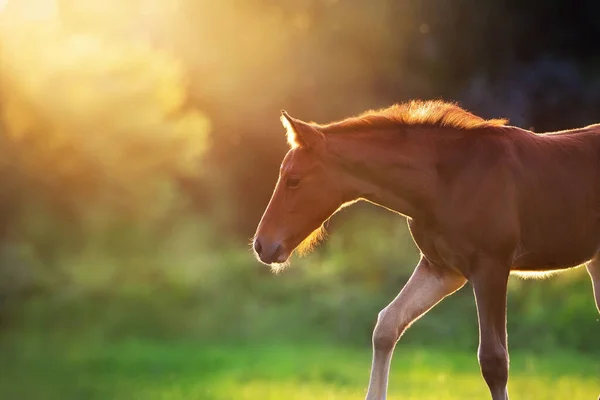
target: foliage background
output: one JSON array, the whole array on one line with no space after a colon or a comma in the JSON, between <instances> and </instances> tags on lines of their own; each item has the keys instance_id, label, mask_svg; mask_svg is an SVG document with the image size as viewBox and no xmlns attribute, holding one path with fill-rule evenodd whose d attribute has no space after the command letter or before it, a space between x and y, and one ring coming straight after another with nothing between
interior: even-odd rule
<instances>
[{"instance_id":1,"label":"foliage background","mask_svg":"<svg viewBox=\"0 0 600 400\"><path fill-rule=\"evenodd\" d=\"M355 205L332 218L328 239L313 255L294 261L292 267L276 277L253 259L248 244L273 189L279 164L287 149L278 111L283 108L299 118L323 122L413 98L442 98L455 101L483 117L507 117L515 125L541 131L565 129L598 122L600 106L599 5L595 2L546 1L382 1L334 0L272 1L141 0L90 2L72 0L0 1L0 330L5 347L18 348L14 337L41 337L47 340L107 343L133 337L172 341L187 339L207 343L332 343L368 348L377 312L394 297L410 275L418 257L403 220L367 204ZM541 282L512 279L509 297L509 339L511 348L532 351L571 351L600 356L600 326L588 276L582 268ZM477 345L477 320L471 290L467 286L414 325L401 340L406 346L434 345L473 352Z\"/></svg>"}]
</instances>

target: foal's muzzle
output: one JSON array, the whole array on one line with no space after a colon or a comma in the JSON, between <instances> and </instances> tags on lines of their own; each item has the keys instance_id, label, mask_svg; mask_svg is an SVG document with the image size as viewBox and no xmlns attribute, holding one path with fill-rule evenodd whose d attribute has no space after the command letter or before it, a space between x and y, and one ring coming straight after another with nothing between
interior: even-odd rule
<instances>
[{"instance_id":1,"label":"foal's muzzle","mask_svg":"<svg viewBox=\"0 0 600 400\"><path fill-rule=\"evenodd\" d=\"M257 237L254 241L253 247L258 257L263 263L267 264L278 263L282 263L287 260L287 256L285 253L283 245L279 242L268 243L264 243Z\"/></svg>"}]
</instances>

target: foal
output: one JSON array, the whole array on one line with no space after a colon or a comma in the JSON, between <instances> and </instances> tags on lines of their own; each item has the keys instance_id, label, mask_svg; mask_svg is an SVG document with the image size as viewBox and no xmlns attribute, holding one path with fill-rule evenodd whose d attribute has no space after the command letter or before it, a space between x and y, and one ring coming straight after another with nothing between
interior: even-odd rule
<instances>
[{"instance_id":1,"label":"foal","mask_svg":"<svg viewBox=\"0 0 600 400\"><path fill-rule=\"evenodd\" d=\"M324 125L303 122L281 111L290 149L284 158L275 190L258 227L253 244L257 257L264 263L280 269L297 247L304 248L318 236L324 222L340 208L359 200L372 202L406 217L413 238L421 253L421 258L409 280L394 300L379 313L373 336L373 355L367 400L386 399L389 368L395 345L407 327L444 298L461 288L467 281L472 285L477 307L479 326L478 357L482 375L489 388L493 400L506 400L509 363L506 326L507 281L510 273L540 274L575 267L585 263L593 283L596 305L600 307L600 125L559 132L539 134L507 125L505 120L484 120L452 104L436 101L415 101Z\"/></svg>"}]
</instances>

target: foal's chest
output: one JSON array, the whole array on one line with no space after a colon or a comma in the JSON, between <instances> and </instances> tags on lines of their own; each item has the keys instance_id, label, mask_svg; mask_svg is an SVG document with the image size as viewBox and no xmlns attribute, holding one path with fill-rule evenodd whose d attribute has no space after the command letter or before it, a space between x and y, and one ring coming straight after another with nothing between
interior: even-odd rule
<instances>
[{"instance_id":1,"label":"foal's chest","mask_svg":"<svg viewBox=\"0 0 600 400\"><path fill-rule=\"evenodd\" d=\"M432 262L438 265L447 267L461 273L466 274L472 257L476 252L476 247L461 237L444 234L432 227L426 227L412 221L408 222L413 239L423 255Z\"/></svg>"}]
</instances>

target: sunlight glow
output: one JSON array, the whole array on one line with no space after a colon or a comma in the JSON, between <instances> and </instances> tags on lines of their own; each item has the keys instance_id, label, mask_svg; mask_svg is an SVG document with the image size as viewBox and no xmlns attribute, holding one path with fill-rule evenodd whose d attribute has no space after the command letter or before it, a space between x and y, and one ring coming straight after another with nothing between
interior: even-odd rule
<instances>
[{"instance_id":1,"label":"sunlight glow","mask_svg":"<svg viewBox=\"0 0 600 400\"><path fill-rule=\"evenodd\" d=\"M517 271L513 270L510 274L526 280L531 279L535 280L542 279L549 279L566 271L564 270L540 271Z\"/></svg>"},{"instance_id":2,"label":"sunlight glow","mask_svg":"<svg viewBox=\"0 0 600 400\"><path fill-rule=\"evenodd\" d=\"M103 15L95 16L89 12L87 2L76 2L77 9L62 8L59 14L55 0L9 0L4 13L0 14L0 91L5 134L19 151L19 168L29 175L38 177L70 194L74 201L107 201L114 198L136 204L136 200L156 196L161 184L159 177L168 173L193 174L198 171L198 161L207 147L207 134L210 128L208 118L198 110L185 106L188 78L182 62L166 51L153 46L145 32L157 28L161 22L135 10L132 2L111 2L116 7L106 7ZM101 19L112 20L112 16L144 27L139 34L116 29ZM151 16L169 16L169 8ZM76 25L79 18L86 21L83 27ZM63 12L72 18L68 21L62 20ZM92 23L94 18L99 18L96 26Z\"/></svg>"},{"instance_id":3,"label":"sunlight glow","mask_svg":"<svg viewBox=\"0 0 600 400\"><path fill-rule=\"evenodd\" d=\"M327 233L323 224L318 228L311 233L308 237L301 242L301 244L297 247L296 252L301 256L307 255L311 252L327 237Z\"/></svg>"},{"instance_id":4,"label":"sunlight glow","mask_svg":"<svg viewBox=\"0 0 600 400\"><path fill-rule=\"evenodd\" d=\"M57 18L58 14L58 8L56 0L0 0L0 12L7 13L6 17L10 18L11 22L36 21L51 20Z\"/></svg>"}]
</instances>

